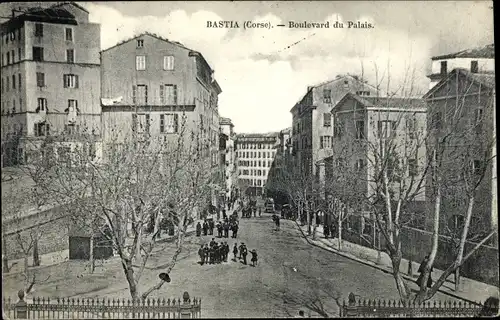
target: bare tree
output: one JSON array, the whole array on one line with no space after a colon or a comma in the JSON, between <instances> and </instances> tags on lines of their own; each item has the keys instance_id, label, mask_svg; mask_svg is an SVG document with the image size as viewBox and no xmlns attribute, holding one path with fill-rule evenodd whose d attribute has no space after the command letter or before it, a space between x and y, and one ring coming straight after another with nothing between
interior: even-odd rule
<instances>
[{"instance_id":1,"label":"bare tree","mask_svg":"<svg viewBox=\"0 0 500 320\"><path fill-rule=\"evenodd\" d=\"M177 232L176 250L170 258L170 263L164 272L168 274L174 267L178 257L182 250L187 228L196 215L196 211L204 205L214 177L212 173L215 159L209 147L208 141L188 129L187 118L184 114L179 124L168 138L161 137L155 138L149 136L149 123L142 126L136 123L131 137L115 127L105 128L105 144L100 141L93 135L85 131L78 137L77 142L68 141L62 136L55 136L52 142L46 144L46 150L40 150L38 159L29 166L30 172L45 172L37 176L36 185L47 194L53 195L60 204L71 203L73 222L85 228L93 235L97 232L110 241L121 262L124 274L129 285L129 291L132 299L145 298L154 291L160 289L166 281L162 280L150 288L141 288L140 281L148 260L160 244L158 234L164 226L172 225L176 226Z\"/></svg>"}]
</instances>

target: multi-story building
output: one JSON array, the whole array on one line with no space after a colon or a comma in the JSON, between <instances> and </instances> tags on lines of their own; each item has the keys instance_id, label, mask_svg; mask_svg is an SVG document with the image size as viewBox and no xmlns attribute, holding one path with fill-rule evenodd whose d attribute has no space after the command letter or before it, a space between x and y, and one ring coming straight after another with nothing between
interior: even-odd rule
<instances>
[{"instance_id":1,"label":"multi-story building","mask_svg":"<svg viewBox=\"0 0 500 320\"><path fill-rule=\"evenodd\" d=\"M98 133L100 128L100 63L99 59L100 41L100 24L89 23L89 11L74 3L64 3L43 9L39 8L26 9L16 16L17 11L13 11L13 17L1 25L1 98L2 166L14 165L30 158L30 148L35 146L48 135L64 135L65 141L83 131Z\"/></svg>"},{"instance_id":2,"label":"multi-story building","mask_svg":"<svg viewBox=\"0 0 500 320\"><path fill-rule=\"evenodd\" d=\"M433 151L437 144L443 151L442 165L440 169L441 177L447 186L442 190L441 210L442 220L440 232L445 233L455 230L461 230L469 201L466 192L471 192L471 186L480 181L474 193L475 197L471 223L469 231L469 237L479 236L490 230L496 230L498 226L496 174L496 162L495 158L496 152L495 85L495 74L479 73L472 72L466 69L454 69L428 92L424 96L428 106L428 124L429 146ZM432 205L434 201L432 184L428 183L428 203ZM429 210L430 214L427 218L427 227L431 228L433 210ZM444 135L448 136L446 142L440 142Z\"/></svg>"},{"instance_id":3,"label":"multi-story building","mask_svg":"<svg viewBox=\"0 0 500 320\"><path fill-rule=\"evenodd\" d=\"M221 134L225 135L227 137L224 155L225 171L225 192L226 200L233 200L236 196L237 181L238 177L237 172L237 164L235 147L235 143L236 135L234 131L234 126L231 120L232 119L221 117L219 122Z\"/></svg>"},{"instance_id":4,"label":"multi-story building","mask_svg":"<svg viewBox=\"0 0 500 320\"><path fill-rule=\"evenodd\" d=\"M279 142L277 149L276 155L269 171L266 186L266 190L269 196L273 198L277 204L283 204L288 202L288 198L287 189L284 185L287 179L291 173L290 169L292 165L291 162L291 127L280 131L278 136Z\"/></svg>"},{"instance_id":5,"label":"multi-story building","mask_svg":"<svg viewBox=\"0 0 500 320\"><path fill-rule=\"evenodd\" d=\"M209 157L215 179L219 168L219 127L218 96L222 91L213 76L214 72L201 53L192 50L179 43L148 33L144 33L116 45L101 52L101 81L103 138L105 143L112 143L116 140L121 140L136 133L168 145L176 141L181 136L186 147L195 141L205 156ZM211 200L212 205L216 205L220 191L218 186L214 185Z\"/></svg>"},{"instance_id":6,"label":"multi-story building","mask_svg":"<svg viewBox=\"0 0 500 320\"><path fill-rule=\"evenodd\" d=\"M356 93L362 96L377 96L377 90L356 76L346 75L344 76L337 76L337 78L314 86L308 87L307 92L304 96L290 111L293 117L292 130L292 144L295 168L299 175L316 175L317 163L323 159L331 155L332 149L332 143L333 129L331 115L331 110L344 95L348 92Z\"/></svg>"},{"instance_id":7,"label":"multi-story building","mask_svg":"<svg viewBox=\"0 0 500 320\"><path fill-rule=\"evenodd\" d=\"M465 50L459 52L432 57L432 67L431 74L427 76L431 80L429 89L431 89L441 80L446 77L450 71L456 68L468 69L472 73L495 73L495 56L494 43L483 47Z\"/></svg>"},{"instance_id":8,"label":"multi-story building","mask_svg":"<svg viewBox=\"0 0 500 320\"><path fill-rule=\"evenodd\" d=\"M424 193L417 183L410 184L409 181L420 181L423 176L426 158L426 152L424 140L422 133L426 127L426 110L423 99L403 98L370 97L347 93L337 104L332 111L334 131L333 142L333 155L325 160L326 192L336 196L350 198L359 195L366 199L375 199L377 187L381 186L381 180L377 178L379 174L381 160L387 167L388 179L394 183L394 190L400 190L395 185L402 181L408 181L407 186L413 185L411 192L417 193L415 200L421 203L425 200ZM368 208L363 206L357 208L349 208L368 217L370 211L364 212Z\"/></svg>"},{"instance_id":9,"label":"multi-story building","mask_svg":"<svg viewBox=\"0 0 500 320\"><path fill-rule=\"evenodd\" d=\"M238 183L239 191L244 195L251 195L255 196L264 194L268 174L273 162L279 143L278 133L256 133L254 134L237 134L236 141L236 146L238 173Z\"/></svg>"}]
</instances>

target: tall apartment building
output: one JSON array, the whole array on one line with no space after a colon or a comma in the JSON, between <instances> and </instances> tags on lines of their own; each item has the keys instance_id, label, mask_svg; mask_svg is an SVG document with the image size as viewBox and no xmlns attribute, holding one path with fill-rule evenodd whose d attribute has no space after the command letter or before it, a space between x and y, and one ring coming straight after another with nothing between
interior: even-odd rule
<instances>
[{"instance_id":1,"label":"tall apartment building","mask_svg":"<svg viewBox=\"0 0 500 320\"><path fill-rule=\"evenodd\" d=\"M331 110L347 92L357 93L362 96L377 96L377 90L356 76L347 75L343 76L337 76L337 78L314 86L308 87L307 92L304 96L290 111L293 117L292 128L292 142L293 154L295 166L294 170L306 176L311 175L316 175L317 163L332 154L332 141L333 131Z\"/></svg>"},{"instance_id":2,"label":"tall apartment building","mask_svg":"<svg viewBox=\"0 0 500 320\"><path fill-rule=\"evenodd\" d=\"M429 89L432 89L438 82L447 77L448 73L457 68L467 69L472 73L495 73L495 54L494 44L487 45L487 46L465 50L454 53L431 57L432 67L431 74L427 76L431 81Z\"/></svg>"},{"instance_id":3,"label":"tall apartment building","mask_svg":"<svg viewBox=\"0 0 500 320\"><path fill-rule=\"evenodd\" d=\"M241 194L254 196L264 194L266 184L269 171L271 167L276 154L279 141L278 133L257 133L255 134L237 134L236 143L236 147L238 171L238 186Z\"/></svg>"},{"instance_id":4,"label":"tall apartment building","mask_svg":"<svg viewBox=\"0 0 500 320\"><path fill-rule=\"evenodd\" d=\"M281 204L288 203L288 194L286 194L286 189L284 184L289 176L292 164L291 161L291 128L287 128L280 131L278 137L279 141L276 154L270 169L269 170L266 186L267 195L273 198L277 204Z\"/></svg>"},{"instance_id":5,"label":"tall apartment building","mask_svg":"<svg viewBox=\"0 0 500 320\"><path fill-rule=\"evenodd\" d=\"M225 194L226 200L230 199L234 199L236 196L238 174L235 145L236 135L234 131L234 126L231 120L232 119L221 117L219 122L221 134L227 137L224 152L225 174L224 178L225 180Z\"/></svg>"},{"instance_id":6,"label":"tall apartment building","mask_svg":"<svg viewBox=\"0 0 500 320\"><path fill-rule=\"evenodd\" d=\"M449 194L444 194L441 202L442 228L441 232L446 233L452 230L461 229L464 222L468 202L464 193L465 187L465 180L457 177L467 177L473 181L484 174L482 179L476 190L471 225L469 236L487 233L498 228L497 198L496 151L496 111L495 74L477 73L464 69L454 69L443 79L424 95L428 108L428 123L429 147L433 147L436 140L446 134L448 138L444 148L442 175L443 181L453 181L456 185L450 184L448 188L454 187L460 191ZM465 171L463 164L464 159L470 160L470 177ZM428 210L431 214L427 217L428 227L432 227L432 210ZM427 183L429 190L427 194L432 195L431 183ZM432 196L428 203L434 203ZM494 160L488 162L489 157Z\"/></svg>"},{"instance_id":7,"label":"tall apartment building","mask_svg":"<svg viewBox=\"0 0 500 320\"><path fill-rule=\"evenodd\" d=\"M100 41L100 24L89 23L89 11L74 3L65 3L45 8L36 8L26 9L18 16L13 11L13 17L0 25L1 33L1 101L2 167L22 163L30 158L30 148L34 147L48 135L63 135L66 141L84 130L98 134L100 127L100 63L99 59Z\"/></svg>"},{"instance_id":8,"label":"tall apartment building","mask_svg":"<svg viewBox=\"0 0 500 320\"><path fill-rule=\"evenodd\" d=\"M103 138L105 143L114 143L135 133L162 143L171 143L176 141L181 133L186 145L195 141L210 159L214 177L218 177L219 157L219 127L218 96L222 91L213 76L214 72L201 53L190 49L177 42L146 32L118 44L101 52L101 90ZM216 205L221 186L214 186L211 201L212 205ZM200 138L193 140L193 136Z\"/></svg>"}]
</instances>

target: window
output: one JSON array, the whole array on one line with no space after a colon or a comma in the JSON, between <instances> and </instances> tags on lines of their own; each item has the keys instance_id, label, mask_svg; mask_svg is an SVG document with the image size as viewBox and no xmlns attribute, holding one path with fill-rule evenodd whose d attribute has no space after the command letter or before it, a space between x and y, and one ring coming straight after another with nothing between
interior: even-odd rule
<instances>
[{"instance_id":1,"label":"window","mask_svg":"<svg viewBox=\"0 0 500 320\"><path fill-rule=\"evenodd\" d=\"M9 82L9 77L8 76L4 79L6 79L6 86L5 90L8 91L10 89Z\"/></svg>"},{"instance_id":2,"label":"window","mask_svg":"<svg viewBox=\"0 0 500 320\"><path fill-rule=\"evenodd\" d=\"M344 130L344 126L342 122L338 119L336 119L334 123L334 137L338 138L342 137L343 132Z\"/></svg>"},{"instance_id":3,"label":"window","mask_svg":"<svg viewBox=\"0 0 500 320\"><path fill-rule=\"evenodd\" d=\"M370 92L368 91L357 91L356 94L360 96L370 96Z\"/></svg>"},{"instance_id":4,"label":"window","mask_svg":"<svg viewBox=\"0 0 500 320\"><path fill-rule=\"evenodd\" d=\"M19 72L18 77L18 89L21 90L22 84L21 74Z\"/></svg>"},{"instance_id":5,"label":"window","mask_svg":"<svg viewBox=\"0 0 500 320\"><path fill-rule=\"evenodd\" d=\"M38 112L41 111L46 111L47 109L47 100L44 98L38 98L37 101L38 102L36 111Z\"/></svg>"},{"instance_id":6,"label":"window","mask_svg":"<svg viewBox=\"0 0 500 320\"><path fill-rule=\"evenodd\" d=\"M483 162L480 160L474 160L472 163L472 168L473 174L478 175L480 175L482 173L483 169Z\"/></svg>"},{"instance_id":7,"label":"window","mask_svg":"<svg viewBox=\"0 0 500 320\"><path fill-rule=\"evenodd\" d=\"M43 37L43 24L39 23L36 23L35 26L35 37Z\"/></svg>"},{"instance_id":8,"label":"window","mask_svg":"<svg viewBox=\"0 0 500 320\"><path fill-rule=\"evenodd\" d=\"M478 71L478 61L476 60L472 61L471 62L471 72L474 73L478 73L479 69Z\"/></svg>"},{"instance_id":9,"label":"window","mask_svg":"<svg viewBox=\"0 0 500 320\"><path fill-rule=\"evenodd\" d=\"M50 125L47 123L37 123L35 124L34 125L34 132L35 136L45 136L49 135L50 129Z\"/></svg>"},{"instance_id":10,"label":"window","mask_svg":"<svg viewBox=\"0 0 500 320\"><path fill-rule=\"evenodd\" d=\"M43 61L44 59L44 52L43 47L33 47L33 60L36 61Z\"/></svg>"},{"instance_id":11,"label":"window","mask_svg":"<svg viewBox=\"0 0 500 320\"><path fill-rule=\"evenodd\" d=\"M149 133L150 131L150 115L148 114L134 114L136 113L132 114L132 131L140 133Z\"/></svg>"},{"instance_id":12,"label":"window","mask_svg":"<svg viewBox=\"0 0 500 320\"><path fill-rule=\"evenodd\" d=\"M64 88L78 88L78 75L68 74L64 75L63 76L63 84Z\"/></svg>"},{"instance_id":13,"label":"window","mask_svg":"<svg viewBox=\"0 0 500 320\"><path fill-rule=\"evenodd\" d=\"M481 123L483 116L483 110L482 108L478 108L474 110L474 125L477 126Z\"/></svg>"},{"instance_id":14,"label":"window","mask_svg":"<svg viewBox=\"0 0 500 320\"><path fill-rule=\"evenodd\" d=\"M36 75L37 87L44 87L45 85L45 74L40 72L37 72Z\"/></svg>"},{"instance_id":15,"label":"window","mask_svg":"<svg viewBox=\"0 0 500 320\"><path fill-rule=\"evenodd\" d=\"M416 137L416 130L417 126L416 122L416 118L413 114L413 116L409 116L407 119L407 125L408 137L411 139L415 139Z\"/></svg>"},{"instance_id":16,"label":"window","mask_svg":"<svg viewBox=\"0 0 500 320\"><path fill-rule=\"evenodd\" d=\"M15 40L15 32L11 32L10 35L10 39L11 41Z\"/></svg>"},{"instance_id":17,"label":"window","mask_svg":"<svg viewBox=\"0 0 500 320\"><path fill-rule=\"evenodd\" d=\"M442 75L446 75L447 73L447 61L441 61L440 66L440 74Z\"/></svg>"},{"instance_id":18,"label":"window","mask_svg":"<svg viewBox=\"0 0 500 320\"><path fill-rule=\"evenodd\" d=\"M137 39L137 48L143 48L144 44L144 40L143 39L139 39L138 41Z\"/></svg>"},{"instance_id":19,"label":"window","mask_svg":"<svg viewBox=\"0 0 500 320\"><path fill-rule=\"evenodd\" d=\"M355 164L355 168L358 172L363 170L365 166L365 160L363 159L358 159Z\"/></svg>"},{"instance_id":20,"label":"window","mask_svg":"<svg viewBox=\"0 0 500 320\"><path fill-rule=\"evenodd\" d=\"M320 149L331 148L331 136L321 136L320 139Z\"/></svg>"},{"instance_id":21,"label":"window","mask_svg":"<svg viewBox=\"0 0 500 320\"><path fill-rule=\"evenodd\" d=\"M418 172L418 166L417 159L408 159L409 176L413 176L411 177L417 176Z\"/></svg>"},{"instance_id":22,"label":"window","mask_svg":"<svg viewBox=\"0 0 500 320\"><path fill-rule=\"evenodd\" d=\"M74 49L67 49L66 52L66 56L67 60L66 58L67 63L74 63L75 61L74 53Z\"/></svg>"},{"instance_id":23,"label":"window","mask_svg":"<svg viewBox=\"0 0 500 320\"><path fill-rule=\"evenodd\" d=\"M71 28L65 28L65 40L68 41L73 41L73 29Z\"/></svg>"},{"instance_id":24,"label":"window","mask_svg":"<svg viewBox=\"0 0 500 320\"><path fill-rule=\"evenodd\" d=\"M344 159L342 158L337 158L336 161L336 166L339 167L343 167L344 165Z\"/></svg>"},{"instance_id":25,"label":"window","mask_svg":"<svg viewBox=\"0 0 500 320\"><path fill-rule=\"evenodd\" d=\"M348 80L344 80L344 88L347 89L349 88L349 81Z\"/></svg>"},{"instance_id":26,"label":"window","mask_svg":"<svg viewBox=\"0 0 500 320\"><path fill-rule=\"evenodd\" d=\"M64 132L69 135L73 135L77 134L79 130L79 126L74 124L65 124L64 127Z\"/></svg>"},{"instance_id":27,"label":"window","mask_svg":"<svg viewBox=\"0 0 500 320\"><path fill-rule=\"evenodd\" d=\"M323 114L324 118L323 116L324 121L323 123L324 127L329 127L331 126L331 122L332 114L328 112Z\"/></svg>"},{"instance_id":28,"label":"window","mask_svg":"<svg viewBox=\"0 0 500 320\"><path fill-rule=\"evenodd\" d=\"M442 126L442 114L441 112L437 112L433 114L432 117L431 125L433 129L440 129Z\"/></svg>"},{"instance_id":29,"label":"window","mask_svg":"<svg viewBox=\"0 0 500 320\"><path fill-rule=\"evenodd\" d=\"M365 122L362 120L357 120L355 124L356 126L356 139L365 139Z\"/></svg>"},{"instance_id":30,"label":"window","mask_svg":"<svg viewBox=\"0 0 500 320\"><path fill-rule=\"evenodd\" d=\"M174 56L164 56L163 65L163 69L166 70L174 70Z\"/></svg>"},{"instance_id":31,"label":"window","mask_svg":"<svg viewBox=\"0 0 500 320\"><path fill-rule=\"evenodd\" d=\"M18 58L20 62L22 59L22 49L20 48L18 48Z\"/></svg>"},{"instance_id":32,"label":"window","mask_svg":"<svg viewBox=\"0 0 500 320\"><path fill-rule=\"evenodd\" d=\"M162 104L173 105L177 104L177 86L172 84L168 84L164 85L160 85L160 100Z\"/></svg>"},{"instance_id":33,"label":"window","mask_svg":"<svg viewBox=\"0 0 500 320\"><path fill-rule=\"evenodd\" d=\"M160 132L163 133L177 133L178 131L178 114L163 114L161 115L160 116Z\"/></svg>"},{"instance_id":34,"label":"window","mask_svg":"<svg viewBox=\"0 0 500 320\"><path fill-rule=\"evenodd\" d=\"M146 56L142 55L138 56L136 56L136 70L146 70Z\"/></svg>"},{"instance_id":35,"label":"window","mask_svg":"<svg viewBox=\"0 0 500 320\"><path fill-rule=\"evenodd\" d=\"M456 214L454 215L453 216L453 225L454 229L460 229L462 228L464 224L464 220L465 220L463 215L460 215Z\"/></svg>"},{"instance_id":36,"label":"window","mask_svg":"<svg viewBox=\"0 0 500 320\"><path fill-rule=\"evenodd\" d=\"M12 113L16 113L16 101L17 100L13 99L12 109Z\"/></svg>"},{"instance_id":37,"label":"window","mask_svg":"<svg viewBox=\"0 0 500 320\"><path fill-rule=\"evenodd\" d=\"M15 60L15 50L12 50L11 53L12 59L12 63L13 63L17 62Z\"/></svg>"},{"instance_id":38,"label":"window","mask_svg":"<svg viewBox=\"0 0 500 320\"><path fill-rule=\"evenodd\" d=\"M12 75L12 89L16 89L16 76L14 75Z\"/></svg>"},{"instance_id":39,"label":"window","mask_svg":"<svg viewBox=\"0 0 500 320\"><path fill-rule=\"evenodd\" d=\"M6 53L7 65L11 64L10 63L10 52L8 52Z\"/></svg>"},{"instance_id":40,"label":"window","mask_svg":"<svg viewBox=\"0 0 500 320\"><path fill-rule=\"evenodd\" d=\"M395 133L396 127L396 122L394 121L385 120L383 121L378 121L378 137L385 139L392 137Z\"/></svg>"},{"instance_id":41,"label":"window","mask_svg":"<svg viewBox=\"0 0 500 320\"><path fill-rule=\"evenodd\" d=\"M323 92L323 99L324 103L331 103L331 90L329 89L324 89Z\"/></svg>"},{"instance_id":42,"label":"window","mask_svg":"<svg viewBox=\"0 0 500 320\"><path fill-rule=\"evenodd\" d=\"M148 101L148 89L147 85L136 85L138 86L133 86L133 103L136 104L136 103L140 105L146 105Z\"/></svg>"}]
</instances>

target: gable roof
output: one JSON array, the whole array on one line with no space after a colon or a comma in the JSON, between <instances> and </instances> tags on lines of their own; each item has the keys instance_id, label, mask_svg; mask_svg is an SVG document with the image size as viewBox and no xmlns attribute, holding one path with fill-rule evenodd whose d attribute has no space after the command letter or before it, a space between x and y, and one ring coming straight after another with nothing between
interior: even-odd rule
<instances>
[{"instance_id":1,"label":"gable roof","mask_svg":"<svg viewBox=\"0 0 500 320\"><path fill-rule=\"evenodd\" d=\"M484 58L495 59L495 53L494 44L490 44L483 47L468 49L453 53L437 56L430 58L433 60L437 60L457 58Z\"/></svg>"},{"instance_id":2,"label":"gable roof","mask_svg":"<svg viewBox=\"0 0 500 320\"><path fill-rule=\"evenodd\" d=\"M462 68L457 68L449 72L447 76L442 79L433 87L429 91L423 95L423 99L427 98L434 93L439 89L453 77L457 74L462 75L470 79L474 82L485 86L491 89L495 89L495 73L473 73L466 69Z\"/></svg>"},{"instance_id":3,"label":"gable roof","mask_svg":"<svg viewBox=\"0 0 500 320\"><path fill-rule=\"evenodd\" d=\"M419 98L412 98L390 97L362 97L354 93L348 92L342 98L332 109L332 111L341 105L349 99L355 100L365 107L369 107L392 108L396 109L407 108L425 108L426 106L424 100Z\"/></svg>"},{"instance_id":4,"label":"gable roof","mask_svg":"<svg viewBox=\"0 0 500 320\"><path fill-rule=\"evenodd\" d=\"M113 46L110 47L101 51L101 53L108 51L114 48L134 40L140 37L142 37L146 35L162 41L167 42L188 50L192 51L192 50L186 47L179 42L175 41L171 41L156 34L152 33L146 31L140 34L136 35L131 38L119 42Z\"/></svg>"},{"instance_id":5,"label":"gable roof","mask_svg":"<svg viewBox=\"0 0 500 320\"><path fill-rule=\"evenodd\" d=\"M62 6L68 4L69 4L76 7L77 8L87 13L89 13L89 11L84 8L84 7L80 5L75 2L63 2L58 4L57 4L53 6L52 7L52 8Z\"/></svg>"}]
</instances>

